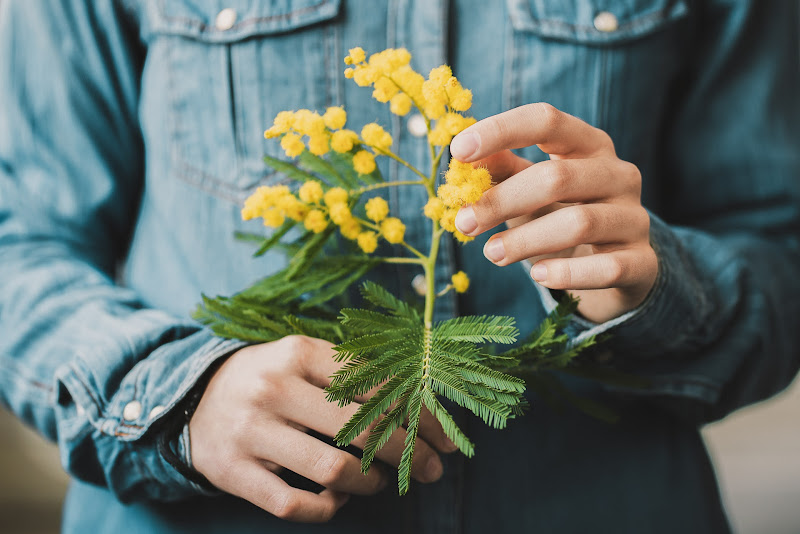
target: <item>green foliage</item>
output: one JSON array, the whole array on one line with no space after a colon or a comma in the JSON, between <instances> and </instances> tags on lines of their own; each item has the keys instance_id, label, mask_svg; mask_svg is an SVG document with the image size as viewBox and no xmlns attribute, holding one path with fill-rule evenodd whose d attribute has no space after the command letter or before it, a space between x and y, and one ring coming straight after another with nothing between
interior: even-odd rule
<instances>
[{"instance_id":1,"label":"green foliage","mask_svg":"<svg viewBox=\"0 0 800 534\"><path fill-rule=\"evenodd\" d=\"M361 405L334 438L343 447L367 433L360 467L366 474L379 451L405 423L404 446L398 471L398 488L401 495L409 490L411 468L421 420L427 410L440 424L447 437L469 458L476 449L439 399L443 397L466 409L492 428L504 428L510 419L522 415L528 407L524 394L528 386L554 406L565 400L600 419L611 420L615 417L607 408L578 397L560 383L553 370L620 383L628 378L605 369L576 364L579 354L596 342L591 338L572 344L564 331L578 303L568 297L519 345L500 353L493 344L510 345L520 336L514 318L499 316L466 316L432 323L434 294L429 288L424 314L374 282L364 281L360 288L366 310L347 304L349 290L387 258L343 252L333 224L320 233L291 231L303 225L289 218L269 236L237 232L237 239L257 245L256 257L274 249L281 249L290 259L284 268L232 296L204 297L193 316L219 336L256 343L272 341L294 333L335 342L336 360L341 363L326 389L326 399L344 406L357 401ZM316 179L327 187L343 187L350 192L350 208L354 210L364 188L385 182L378 168L369 175L356 175L352 162L355 150L342 154L330 152L323 158L304 150L296 164L265 156L266 164L298 183ZM398 263L416 263L431 271L436 259L434 247L428 259L390 258Z\"/></svg>"},{"instance_id":2,"label":"green foliage","mask_svg":"<svg viewBox=\"0 0 800 534\"><path fill-rule=\"evenodd\" d=\"M465 317L438 323L432 327L425 327L415 309L374 283L366 282L361 288L366 301L387 312L359 309L343 309L340 318L342 325L357 336L336 346L338 360L345 363L333 376L330 386L326 389L328 400L342 405L352 402L378 386L377 392L363 402L354 415L335 437L338 445L345 446L371 427L362 459L362 469L367 472L376 453L388 440L387 432L399 419L408 420L404 451L398 473L399 490L402 495L408 490L411 462L413 457L421 409L423 404L442 425L444 431L463 453L471 457L474 453L474 446L459 428L436 396L441 395L459 404L495 428L503 428L523 399L524 382L518 378L490 368L476 360L475 342L514 342L518 333L511 317Z\"/></svg>"},{"instance_id":3,"label":"green foliage","mask_svg":"<svg viewBox=\"0 0 800 534\"><path fill-rule=\"evenodd\" d=\"M297 269L298 263L291 264L286 268L261 280L243 291L230 297L203 297L203 301L193 314L194 318L209 327L217 335L228 338L235 338L253 342L269 342L294 333L339 342L346 340L345 328L336 318L336 307L331 306L332 302L345 293L349 287L381 262L367 256L339 256L315 260L310 254L302 269ZM317 246L317 242L312 238L306 245Z\"/></svg>"}]
</instances>

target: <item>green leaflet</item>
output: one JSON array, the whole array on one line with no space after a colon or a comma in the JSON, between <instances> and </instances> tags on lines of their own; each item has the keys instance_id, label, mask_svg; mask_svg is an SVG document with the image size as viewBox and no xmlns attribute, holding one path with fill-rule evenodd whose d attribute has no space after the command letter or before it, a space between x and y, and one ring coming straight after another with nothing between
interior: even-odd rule
<instances>
[{"instance_id":1,"label":"green leaflet","mask_svg":"<svg viewBox=\"0 0 800 534\"><path fill-rule=\"evenodd\" d=\"M315 176L300 169L296 165L267 155L263 155L263 159L264 163L276 171L285 175L289 178L296 181L303 182L311 180L318 180Z\"/></svg>"},{"instance_id":2,"label":"green leaflet","mask_svg":"<svg viewBox=\"0 0 800 534\"><path fill-rule=\"evenodd\" d=\"M406 494L409 488L411 473L411 468L419 427L422 404L422 397L420 392L413 392L408 403L408 422L407 433L405 441L405 447L401 456L401 460L398 469L398 487L400 496Z\"/></svg>"},{"instance_id":3,"label":"green leaflet","mask_svg":"<svg viewBox=\"0 0 800 534\"><path fill-rule=\"evenodd\" d=\"M322 177L324 181L331 185L341 187L350 190L358 188L360 185L358 181L352 178L346 173L341 172L340 166L335 166L323 158L305 150L299 157L299 164L306 169Z\"/></svg>"},{"instance_id":4,"label":"green leaflet","mask_svg":"<svg viewBox=\"0 0 800 534\"><path fill-rule=\"evenodd\" d=\"M434 329L434 338L453 341L462 341L474 343L490 342L508 344L513 343L518 336L519 332L515 326L515 319L511 317L497 316L462 316L438 323Z\"/></svg>"}]
</instances>

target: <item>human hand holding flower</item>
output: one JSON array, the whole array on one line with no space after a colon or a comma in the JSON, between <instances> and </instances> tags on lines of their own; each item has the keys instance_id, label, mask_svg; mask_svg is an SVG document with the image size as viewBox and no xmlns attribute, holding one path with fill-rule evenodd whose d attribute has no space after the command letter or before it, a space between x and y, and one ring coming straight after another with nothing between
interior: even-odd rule
<instances>
[{"instance_id":1,"label":"human hand holding flower","mask_svg":"<svg viewBox=\"0 0 800 534\"><path fill-rule=\"evenodd\" d=\"M640 203L641 175L635 165L618 159L609 134L547 104L539 103L519 107L483 120L461 132L452 140L451 153L459 161L486 166L497 184L489 190L476 202L461 209L455 220L456 227L467 236L476 236L506 221L509 228L492 236L484 248L485 257L502 267L527 258L533 263L531 276L546 288L567 290L580 299L579 312L590 321L603 322L621 315L642 303L655 282L658 266L657 257L649 242L649 215ZM536 145L550 156L550 160L535 164L514 154L509 150Z\"/></svg>"}]
</instances>

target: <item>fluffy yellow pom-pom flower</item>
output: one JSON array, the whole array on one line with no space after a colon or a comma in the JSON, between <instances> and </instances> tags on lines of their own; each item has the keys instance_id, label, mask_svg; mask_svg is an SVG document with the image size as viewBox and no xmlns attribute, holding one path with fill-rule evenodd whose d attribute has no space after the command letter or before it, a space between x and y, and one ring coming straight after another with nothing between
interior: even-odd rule
<instances>
[{"instance_id":1,"label":"fluffy yellow pom-pom flower","mask_svg":"<svg viewBox=\"0 0 800 534\"><path fill-rule=\"evenodd\" d=\"M278 227L284 223L285 219L285 215L279 210L275 208L270 208L263 213L263 217L264 225L272 228Z\"/></svg>"},{"instance_id":2,"label":"fluffy yellow pom-pom flower","mask_svg":"<svg viewBox=\"0 0 800 534\"><path fill-rule=\"evenodd\" d=\"M329 207L342 203L346 203L349 197L347 191L340 187L334 187L327 191L324 195L324 200L325 204Z\"/></svg>"},{"instance_id":3,"label":"fluffy yellow pom-pom flower","mask_svg":"<svg viewBox=\"0 0 800 534\"><path fill-rule=\"evenodd\" d=\"M389 212L389 207L387 202L384 198L378 197L373 197L366 202L365 207L367 217L375 222L380 222L385 219Z\"/></svg>"},{"instance_id":4,"label":"fluffy yellow pom-pom flower","mask_svg":"<svg viewBox=\"0 0 800 534\"><path fill-rule=\"evenodd\" d=\"M308 148L311 153L318 156L322 156L329 152L330 147L329 142L330 136L325 132L318 134L311 135L308 142Z\"/></svg>"},{"instance_id":5,"label":"fluffy yellow pom-pom flower","mask_svg":"<svg viewBox=\"0 0 800 534\"><path fill-rule=\"evenodd\" d=\"M329 215L331 219L335 224L340 225L353 218L349 207L346 203L342 202L330 206L329 211Z\"/></svg>"},{"instance_id":6,"label":"fluffy yellow pom-pom flower","mask_svg":"<svg viewBox=\"0 0 800 534\"><path fill-rule=\"evenodd\" d=\"M304 203L295 197L292 196L285 199L285 201L281 204L281 208L287 217L299 222L304 220L305 217L309 211L309 207Z\"/></svg>"},{"instance_id":7,"label":"fluffy yellow pom-pom flower","mask_svg":"<svg viewBox=\"0 0 800 534\"><path fill-rule=\"evenodd\" d=\"M294 123L293 128L298 132L304 135L311 136L325 133L325 122L319 114L306 109L301 109L294 113Z\"/></svg>"},{"instance_id":8,"label":"fluffy yellow pom-pom flower","mask_svg":"<svg viewBox=\"0 0 800 534\"><path fill-rule=\"evenodd\" d=\"M413 103L411 99L407 94L403 93L399 93L391 98L390 105L390 111L396 115L400 116L404 116L410 112Z\"/></svg>"},{"instance_id":9,"label":"fluffy yellow pom-pom flower","mask_svg":"<svg viewBox=\"0 0 800 534\"><path fill-rule=\"evenodd\" d=\"M443 86L452 76L452 69L447 65L442 65L432 69L429 73L429 79Z\"/></svg>"},{"instance_id":10,"label":"fluffy yellow pom-pom flower","mask_svg":"<svg viewBox=\"0 0 800 534\"><path fill-rule=\"evenodd\" d=\"M450 105L452 109L462 112L467 111L471 108L472 104L472 93L470 90L462 88L450 97Z\"/></svg>"},{"instance_id":11,"label":"fluffy yellow pom-pom flower","mask_svg":"<svg viewBox=\"0 0 800 534\"><path fill-rule=\"evenodd\" d=\"M288 157L294 158L301 154L305 148L305 146L300 136L293 133L286 133L281 140L281 146Z\"/></svg>"},{"instance_id":12,"label":"fluffy yellow pom-pom flower","mask_svg":"<svg viewBox=\"0 0 800 534\"><path fill-rule=\"evenodd\" d=\"M342 153L349 152L358 140L358 135L353 130L343 129L333 132L331 137L330 146L335 152Z\"/></svg>"},{"instance_id":13,"label":"fluffy yellow pom-pom flower","mask_svg":"<svg viewBox=\"0 0 800 534\"><path fill-rule=\"evenodd\" d=\"M353 160L353 166L357 173L361 175L366 175L371 173L376 169L375 156L371 153L365 150L361 150L354 155Z\"/></svg>"},{"instance_id":14,"label":"fluffy yellow pom-pom flower","mask_svg":"<svg viewBox=\"0 0 800 534\"><path fill-rule=\"evenodd\" d=\"M373 98L379 102L386 103L396 95L397 95L400 90L398 86L391 80L387 77L382 77L376 81L374 85Z\"/></svg>"},{"instance_id":15,"label":"fluffy yellow pom-pom flower","mask_svg":"<svg viewBox=\"0 0 800 534\"><path fill-rule=\"evenodd\" d=\"M294 122L294 113L290 111L280 111L276 116L273 121L273 127L277 129L282 133L285 133L292 129Z\"/></svg>"},{"instance_id":16,"label":"fluffy yellow pom-pom flower","mask_svg":"<svg viewBox=\"0 0 800 534\"><path fill-rule=\"evenodd\" d=\"M371 253L375 251L377 247L378 243L377 236L374 232L369 231L365 231L358 234L357 239L358 246L366 253Z\"/></svg>"},{"instance_id":17,"label":"fluffy yellow pom-pom flower","mask_svg":"<svg viewBox=\"0 0 800 534\"><path fill-rule=\"evenodd\" d=\"M362 63L366 58L366 54L362 47L356 47L349 50L349 55L345 57L344 62L349 65Z\"/></svg>"},{"instance_id":18,"label":"fluffy yellow pom-pom flower","mask_svg":"<svg viewBox=\"0 0 800 534\"><path fill-rule=\"evenodd\" d=\"M299 188L298 193L299 198L304 202L309 203L318 203L323 197L323 190L321 184L315 180L311 180L306 182Z\"/></svg>"},{"instance_id":19,"label":"fluffy yellow pom-pom flower","mask_svg":"<svg viewBox=\"0 0 800 534\"><path fill-rule=\"evenodd\" d=\"M475 238L464 234L457 230L453 233L453 234L456 239L460 242L463 243L467 243L473 241Z\"/></svg>"},{"instance_id":20,"label":"fluffy yellow pom-pom flower","mask_svg":"<svg viewBox=\"0 0 800 534\"><path fill-rule=\"evenodd\" d=\"M328 107L323 117L323 121L328 128L332 130L338 130L344 127L346 123L347 114L343 107L339 106Z\"/></svg>"},{"instance_id":21,"label":"fluffy yellow pom-pom flower","mask_svg":"<svg viewBox=\"0 0 800 534\"><path fill-rule=\"evenodd\" d=\"M310 211L306 216L304 220L304 225L306 229L315 233L319 233L325 230L328 225L328 221L324 213L320 210L315 209Z\"/></svg>"},{"instance_id":22,"label":"fluffy yellow pom-pom flower","mask_svg":"<svg viewBox=\"0 0 800 534\"><path fill-rule=\"evenodd\" d=\"M441 199L434 197L428 200L424 207L424 215L430 219L439 221L444 213L445 206Z\"/></svg>"},{"instance_id":23,"label":"fluffy yellow pom-pom flower","mask_svg":"<svg viewBox=\"0 0 800 534\"><path fill-rule=\"evenodd\" d=\"M470 285L470 281L468 276L464 271L460 271L451 276L451 280L454 290L459 293L463 293L467 291Z\"/></svg>"},{"instance_id":24,"label":"fluffy yellow pom-pom flower","mask_svg":"<svg viewBox=\"0 0 800 534\"><path fill-rule=\"evenodd\" d=\"M381 233L383 236L389 243L396 244L403 242L406 227L399 218L390 217L383 220L380 226Z\"/></svg>"},{"instance_id":25,"label":"fluffy yellow pom-pom flower","mask_svg":"<svg viewBox=\"0 0 800 534\"><path fill-rule=\"evenodd\" d=\"M430 132L428 135L428 139L431 144L435 146L446 146L450 144L453 136L442 123L441 119L434 128Z\"/></svg>"},{"instance_id":26,"label":"fluffy yellow pom-pom flower","mask_svg":"<svg viewBox=\"0 0 800 534\"><path fill-rule=\"evenodd\" d=\"M352 240L356 240L361 232L362 227L360 223L354 218L350 218L339 225L340 233L346 238Z\"/></svg>"},{"instance_id":27,"label":"fluffy yellow pom-pom flower","mask_svg":"<svg viewBox=\"0 0 800 534\"><path fill-rule=\"evenodd\" d=\"M384 130L381 126L376 123L369 123L362 128L361 137L364 141L367 144L381 150L387 150L391 147L393 140L390 134Z\"/></svg>"},{"instance_id":28,"label":"fluffy yellow pom-pom flower","mask_svg":"<svg viewBox=\"0 0 800 534\"><path fill-rule=\"evenodd\" d=\"M440 220L440 224L446 231L451 232L456 232L455 222L455 218L458 212L458 208L447 208L444 212Z\"/></svg>"},{"instance_id":29,"label":"fluffy yellow pom-pom flower","mask_svg":"<svg viewBox=\"0 0 800 534\"><path fill-rule=\"evenodd\" d=\"M375 82L381 75L379 71L372 66L364 65L357 65L352 76L356 84L362 87L368 86Z\"/></svg>"}]
</instances>

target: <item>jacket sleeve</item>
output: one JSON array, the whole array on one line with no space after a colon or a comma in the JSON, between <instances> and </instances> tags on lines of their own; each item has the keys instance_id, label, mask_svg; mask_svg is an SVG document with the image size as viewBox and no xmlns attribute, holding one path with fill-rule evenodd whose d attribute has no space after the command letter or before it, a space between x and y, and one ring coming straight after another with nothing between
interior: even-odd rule
<instances>
[{"instance_id":1,"label":"jacket sleeve","mask_svg":"<svg viewBox=\"0 0 800 534\"><path fill-rule=\"evenodd\" d=\"M135 224L143 179L143 148L137 121L138 86L144 55L134 24L122 1L86 2L33 0L0 2L0 296L0 401L47 437L58 442L64 467L75 477L108 487L124 500L140 498L170 499L200 491L197 486L179 474L157 451L155 435L208 366L237 347L236 343L217 339L190 321L142 306L132 291L114 284L115 273Z\"/></svg>"},{"instance_id":2,"label":"jacket sleeve","mask_svg":"<svg viewBox=\"0 0 800 534\"><path fill-rule=\"evenodd\" d=\"M665 209L660 217L651 214L651 242L659 258L659 273L654 288L640 308L599 326L576 318L573 325L576 339L603 333L611 335L606 345L619 367L649 377L652 387L637 393L651 395L666 408L694 421L709 421L776 393L789 384L800 366L800 98L800 59L798 55L798 2L780 2L767 7L753 2L723 2L695 3L696 42L673 107L663 149ZM539 287L546 309L555 305L551 295Z\"/></svg>"}]
</instances>

